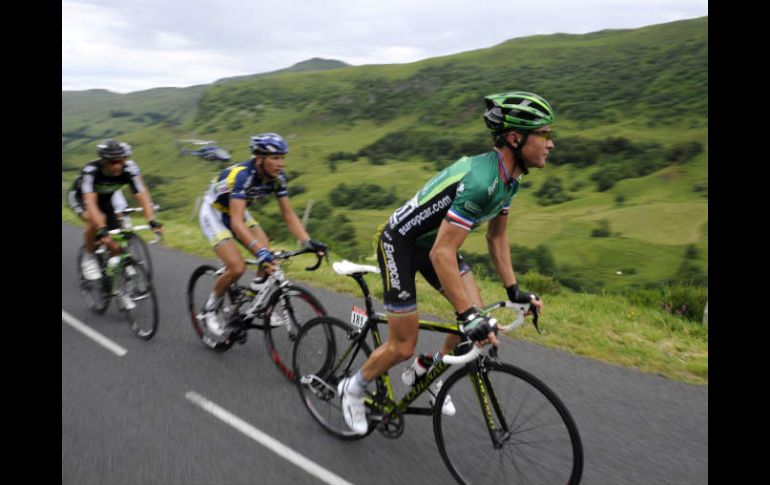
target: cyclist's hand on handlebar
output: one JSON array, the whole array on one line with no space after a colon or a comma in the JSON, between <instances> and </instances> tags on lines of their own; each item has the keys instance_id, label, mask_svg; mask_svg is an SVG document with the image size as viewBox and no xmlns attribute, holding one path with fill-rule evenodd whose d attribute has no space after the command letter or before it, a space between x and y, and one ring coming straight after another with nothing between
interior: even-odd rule
<instances>
[{"instance_id":1,"label":"cyclist's hand on handlebar","mask_svg":"<svg viewBox=\"0 0 770 485\"><path fill-rule=\"evenodd\" d=\"M478 309L472 306L463 313L456 313L457 317L457 322L461 331L465 334L480 347L491 343L496 348L499 344L497 337L498 329L494 321L490 321L489 317L480 314Z\"/></svg>"},{"instance_id":2,"label":"cyclist's hand on handlebar","mask_svg":"<svg viewBox=\"0 0 770 485\"><path fill-rule=\"evenodd\" d=\"M542 301L537 294L520 290L517 283L505 288L510 301L516 303L529 303L537 308L537 312L542 312L543 306ZM527 314L533 314L531 309Z\"/></svg>"},{"instance_id":3,"label":"cyclist's hand on handlebar","mask_svg":"<svg viewBox=\"0 0 770 485\"><path fill-rule=\"evenodd\" d=\"M267 274L271 274L275 267L275 256L270 250L265 247L256 250L255 255L260 271L264 270Z\"/></svg>"},{"instance_id":4,"label":"cyclist's hand on handlebar","mask_svg":"<svg viewBox=\"0 0 770 485\"><path fill-rule=\"evenodd\" d=\"M106 226L102 227L97 230L94 237L94 241L99 242L105 243L106 241L110 239L109 230Z\"/></svg>"},{"instance_id":5,"label":"cyclist's hand on handlebar","mask_svg":"<svg viewBox=\"0 0 770 485\"><path fill-rule=\"evenodd\" d=\"M163 234L163 224L153 219L149 221L149 225L150 225L153 232L159 235Z\"/></svg>"},{"instance_id":6,"label":"cyclist's hand on handlebar","mask_svg":"<svg viewBox=\"0 0 770 485\"><path fill-rule=\"evenodd\" d=\"M308 238L307 240L303 241L303 248L312 250L321 255L324 255L328 249L327 245L321 242Z\"/></svg>"}]
</instances>

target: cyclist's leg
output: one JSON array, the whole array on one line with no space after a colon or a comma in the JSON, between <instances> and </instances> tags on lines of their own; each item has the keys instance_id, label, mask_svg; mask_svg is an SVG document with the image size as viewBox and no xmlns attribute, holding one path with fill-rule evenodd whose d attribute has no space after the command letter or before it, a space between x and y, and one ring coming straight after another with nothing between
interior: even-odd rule
<instances>
[{"instance_id":1,"label":"cyclist's leg","mask_svg":"<svg viewBox=\"0 0 770 485\"><path fill-rule=\"evenodd\" d=\"M462 258L459 253L457 256L458 267L466 294L473 305L480 309L483 305L482 298L477 284L468 264ZM448 300L435 271L427 255L421 260L427 260L427 264L421 264L420 271L428 282ZM460 341L460 337L448 333L439 351L442 356L449 354Z\"/></svg>"},{"instance_id":2,"label":"cyclist's leg","mask_svg":"<svg viewBox=\"0 0 770 485\"><path fill-rule=\"evenodd\" d=\"M205 199L200 207L199 218L200 228L217 255L226 265L226 270L216 281L213 288L211 297L217 299L221 298L229 286L240 278L245 271L245 262L235 243L235 238L223 219L222 214L212 208Z\"/></svg>"},{"instance_id":3,"label":"cyclist's leg","mask_svg":"<svg viewBox=\"0 0 770 485\"><path fill-rule=\"evenodd\" d=\"M118 222L121 227L122 225L122 221L124 217L123 211L129 206L126 200L124 195L121 190L117 190L112 194L111 201L112 207Z\"/></svg>"},{"instance_id":4,"label":"cyclist's leg","mask_svg":"<svg viewBox=\"0 0 770 485\"><path fill-rule=\"evenodd\" d=\"M106 227L110 230L117 229L121 227L120 221L116 215L115 210L112 204L112 196L107 196L103 197L99 197L98 200L99 209L106 215ZM119 255L121 250L118 242L111 239L108 239L106 243L107 248L111 255L115 256Z\"/></svg>"},{"instance_id":5,"label":"cyclist's leg","mask_svg":"<svg viewBox=\"0 0 770 485\"><path fill-rule=\"evenodd\" d=\"M82 220L86 223L86 228L84 232L84 246L87 253L93 254L96 244L94 240L95 235L98 228L96 222L91 220L86 211L81 191L70 190L68 194L68 204L71 210Z\"/></svg>"},{"instance_id":6,"label":"cyclist's leg","mask_svg":"<svg viewBox=\"0 0 770 485\"><path fill-rule=\"evenodd\" d=\"M222 296L230 285L236 282L244 273L246 268L244 260L236 245L232 239L225 239L214 247L214 253L226 264L226 271L216 280L213 290L214 294L218 297Z\"/></svg>"},{"instance_id":7,"label":"cyclist's leg","mask_svg":"<svg viewBox=\"0 0 770 485\"><path fill-rule=\"evenodd\" d=\"M382 231L378 245L377 255L383 281L384 292L383 299L385 308L388 314L388 333L387 340L373 352L361 370L362 377L367 381L374 379L398 363L407 360L414 354L419 330L419 315L417 311L415 277L413 260L416 255L413 244L403 241L391 233L387 225Z\"/></svg>"},{"instance_id":8,"label":"cyclist's leg","mask_svg":"<svg viewBox=\"0 0 770 485\"><path fill-rule=\"evenodd\" d=\"M374 350L362 367L353 376L343 379L338 385L338 392L341 396L341 405L345 422L354 433L364 435L368 430L368 422L365 412L364 393L368 384L396 364L409 358L414 354L419 328L419 317L417 311L414 273L411 268L412 245L393 236L386 227L380 237L377 254L383 280L384 292L384 305L388 313L388 338L381 346Z\"/></svg>"}]
</instances>

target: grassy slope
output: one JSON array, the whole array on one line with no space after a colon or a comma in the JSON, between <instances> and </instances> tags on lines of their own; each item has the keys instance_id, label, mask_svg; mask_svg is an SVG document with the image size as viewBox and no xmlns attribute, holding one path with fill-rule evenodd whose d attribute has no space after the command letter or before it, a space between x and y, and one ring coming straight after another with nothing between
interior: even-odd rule
<instances>
[{"instance_id":1,"label":"grassy slope","mask_svg":"<svg viewBox=\"0 0 770 485\"><path fill-rule=\"evenodd\" d=\"M333 174L324 159L335 151L355 152L389 133L417 126L462 137L482 135L478 100L486 93L525 86L552 99L559 115L559 135L598 139L620 135L635 142L652 141L668 146L683 141L699 141L707 146L707 110L701 58L691 59L683 54L703 51L707 18L629 31L607 31L586 35L539 36L512 40L495 47L403 65L350 67L315 73L290 73L207 86L116 95L104 92L63 93L63 134L84 128L85 138L63 140L63 191L76 175L75 168L92 157L93 139L114 132L135 146L135 157L148 177L156 177L152 194L167 210L162 214L168 228L167 244L210 257L192 215L194 203L218 168L210 162L176 154L173 140L196 135L215 139L239 160L245 159L247 137L257 131L275 131L288 136L292 149L287 170L299 172L290 183L304 185L308 191L291 199L299 213L308 199L325 200L337 184L372 182L395 188L399 199L406 200L436 172L431 162L415 158L374 167L365 160L341 162ZM702 254L699 264L707 270L707 200L692 191L693 184L707 180L707 151L684 165L668 167L645 177L623 180L606 193L596 192L588 170L553 165L526 178L534 183L516 199L510 230L511 241L530 247L545 243L560 264L569 263L604 280L609 288L670 278L680 262L686 245L694 242ZM537 337L526 329L520 336L581 354L693 382L707 381L707 333L702 329L656 311L628 306L621 297L562 293L548 298L547 336ZM570 184L583 181L583 188L570 192L575 201L541 208L531 193L552 173ZM347 211L362 245L367 244L374 229L391 213L391 209ZM110 116L110 110L167 114L172 123L148 123ZM446 304L421 287L422 309L450 317ZM600 219L608 219L617 238L590 238L590 232ZM355 291L328 271L301 277ZM483 230L470 236L464 249L484 254ZM496 283L484 283L486 298L501 297ZM617 276L620 268L635 268L637 274ZM614 202L617 193L627 197L620 207ZM599 109L602 118L584 122ZM679 55L674 63L662 61L672 54ZM63 221L72 219L63 209Z\"/></svg>"}]
</instances>

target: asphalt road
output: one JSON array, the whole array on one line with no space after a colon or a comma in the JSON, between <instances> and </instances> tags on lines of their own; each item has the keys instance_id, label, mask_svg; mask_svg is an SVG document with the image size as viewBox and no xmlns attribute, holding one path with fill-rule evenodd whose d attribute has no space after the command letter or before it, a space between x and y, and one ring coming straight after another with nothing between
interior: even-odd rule
<instances>
[{"instance_id":1,"label":"asphalt road","mask_svg":"<svg viewBox=\"0 0 770 485\"><path fill-rule=\"evenodd\" d=\"M242 484L326 483L319 477L320 469L353 484L383 484L400 483L443 484L454 482L440 459L429 418L408 415L402 438L390 440L376 432L363 440L345 443L324 432L307 413L294 386L285 380L265 354L261 333L251 332L247 343L219 355L206 349L194 333L185 308L185 289L190 273L205 260L163 247L152 247L154 278L160 304L160 329L150 342L137 339L112 304L106 314L97 317L86 308L77 287L75 256L83 235L79 229L62 223L62 310L126 350L120 357L63 321L62 328L62 484L198 484L215 483ZM708 387L684 384L631 369L610 365L513 339L502 348L501 358L529 370L547 383L567 405L580 430L585 452L584 484L708 484ZM304 284L323 302L329 313L346 320L357 299ZM236 416L263 438L258 442L202 408L190 398L199 395ZM417 351L431 351L439 341L422 337ZM272 438L289 449L277 452L263 444Z\"/></svg>"}]
</instances>

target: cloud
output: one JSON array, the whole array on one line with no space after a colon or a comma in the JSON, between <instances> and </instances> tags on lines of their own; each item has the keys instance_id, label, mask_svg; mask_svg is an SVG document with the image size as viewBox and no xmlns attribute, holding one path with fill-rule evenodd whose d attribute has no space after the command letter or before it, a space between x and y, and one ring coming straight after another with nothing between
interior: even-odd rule
<instances>
[{"instance_id":1,"label":"cloud","mask_svg":"<svg viewBox=\"0 0 770 485\"><path fill-rule=\"evenodd\" d=\"M334 58L353 64L403 63L492 46L512 38L560 32L583 33L610 28L629 28L707 15L707 2L702 0L585 0L581 2L498 0L321 0L183 0L131 0L62 0L62 89L105 88L122 92L162 86L184 86L212 82L219 78L277 70L312 57Z\"/></svg>"}]
</instances>

